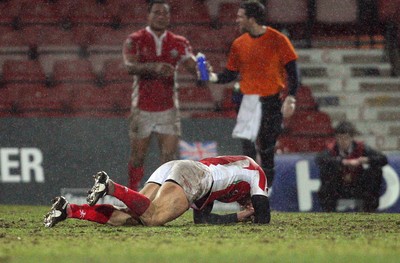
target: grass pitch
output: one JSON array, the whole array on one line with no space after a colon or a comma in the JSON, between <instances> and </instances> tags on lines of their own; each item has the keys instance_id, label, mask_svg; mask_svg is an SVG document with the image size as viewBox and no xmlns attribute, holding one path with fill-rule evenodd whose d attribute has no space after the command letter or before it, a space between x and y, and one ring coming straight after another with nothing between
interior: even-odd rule
<instances>
[{"instance_id":1,"label":"grass pitch","mask_svg":"<svg viewBox=\"0 0 400 263\"><path fill-rule=\"evenodd\" d=\"M0 263L7 262L142 262L219 262L353 262L400 262L400 214L331 213L291 213L273 212L271 224L263 226L246 223L220 226L194 225L192 221L192 212L190 211L180 218L162 227L114 227L73 219L62 222L55 227L48 229L43 227L42 220L49 207L35 206L16 206L0 205Z\"/></svg>"}]
</instances>

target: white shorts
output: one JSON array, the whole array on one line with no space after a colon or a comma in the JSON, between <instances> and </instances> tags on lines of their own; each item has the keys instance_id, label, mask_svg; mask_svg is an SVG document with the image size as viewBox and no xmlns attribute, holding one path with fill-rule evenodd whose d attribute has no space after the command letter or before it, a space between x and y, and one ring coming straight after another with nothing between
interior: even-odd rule
<instances>
[{"instance_id":1,"label":"white shorts","mask_svg":"<svg viewBox=\"0 0 400 263\"><path fill-rule=\"evenodd\" d=\"M210 171L207 166L201 163L195 161L189 160L181 160L175 162L171 168L169 174L166 179L166 181L171 180L175 182L180 185L183 189L190 204L193 204L197 200L203 197L209 192L211 188L213 183L213 179Z\"/></svg>"},{"instance_id":2,"label":"white shorts","mask_svg":"<svg viewBox=\"0 0 400 263\"><path fill-rule=\"evenodd\" d=\"M131 113L129 117L130 126L129 135L130 138L140 138L138 139L149 137L153 131L160 134L169 134L179 136L181 135L181 127L179 110L174 108L169 110L158 112L151 112L139 110L138 108L132 108Z\"/></svg>"},{"instance_id":3,"label":"white shorts","mask_svg":"<svg viewBox=\"0 0 400 263\"><path fill-rule=\"evenodd\" d=\"M209 167L201 163L195 161L187 160L174 160L163 164L157 169L152 174L149 178L146 183L155 183L161 185L167 180L171 180L175 182L180 185L183 189L185 193L190 204L201 198L208 193L212 186L213 180Z\"/></svg>"},{"instance_id":4,"label":"white shorts","mask_svg":"<svg viewBox=\"0 0 400 263\"><path fill-rule=\"evenodd\" d=\"M146 182L147 183L155 183L159 185L161 185L164 183L168 176L173 166L177 161L178 160L174 160L163 164L156 169L151 175Z\"/></svg>"}]
</instances>

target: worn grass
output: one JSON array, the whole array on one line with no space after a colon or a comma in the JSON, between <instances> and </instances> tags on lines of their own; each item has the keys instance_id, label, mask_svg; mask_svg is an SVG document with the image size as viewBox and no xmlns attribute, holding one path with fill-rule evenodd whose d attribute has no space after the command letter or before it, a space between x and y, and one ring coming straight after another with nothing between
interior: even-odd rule
<instances>
[{"instance_id":1,"label":"worn grass","mask_svg":"<svg viewBox=\"0 0 400 263\"><path fill-rule=\"evenodd\" d=\"M0 205L0 262L143 262L295 262L400 262L400 214L324 213L289 213L273 212L271 225L260 226L249 223L221 226L194 225L191 220L191 212L163 227L112 227L73 219L65 221L50 229L42 227L42 217L50 207L30 206L12 206Z\"/></svg>"}]
</instances>

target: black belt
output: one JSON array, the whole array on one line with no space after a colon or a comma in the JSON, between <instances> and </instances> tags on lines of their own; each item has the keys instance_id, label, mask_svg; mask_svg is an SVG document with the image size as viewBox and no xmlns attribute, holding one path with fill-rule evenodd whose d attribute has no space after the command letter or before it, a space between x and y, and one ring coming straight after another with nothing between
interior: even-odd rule
<instances>
[{"instance_id":1,"label":"black belt","mask_svg":"<svg viewBox=\"0 0 400 263\"><path fill-rule=\"evenodd\" d=\"M267 96L260 96L259 101L265 103L271 102L274 101L279 100L279 98L280 94L278 92L278 94Z\"/></svg>"}]
</instances>

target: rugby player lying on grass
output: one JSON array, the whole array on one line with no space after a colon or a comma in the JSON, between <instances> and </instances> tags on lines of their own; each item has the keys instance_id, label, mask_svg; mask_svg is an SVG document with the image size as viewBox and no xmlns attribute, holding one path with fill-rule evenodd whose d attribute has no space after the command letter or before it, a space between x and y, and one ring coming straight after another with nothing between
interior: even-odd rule
<instances>
[{"instance_id":1,"label":"rugby player lying on grass","mask_svg":"<svg viewBox=\"0 0 400 263\"><path fill-rule=\"evenodd\" d=\"M51 210L45 216L44 223L45 227L52 227L67 218L74 218L117 226L130 225L160 226L177 218L186 212L191 206L194 210L194 223L223 224L234 223L247 220L251 218L254 223L265 224L270 223L270 213L269 200L267 196L267 185L265 173L254 160L246 156L219 156L221 157L207 158L199 161L181 160L171 161L162 165L151 175L144 188L139 193L126 187L113 182L105 172L98 172L95 176L95 182L87 197L88 205L69 204L65 197L55 197ZM215 200L226 203L237 202L243 206L244 210L233 214L219 215L211 213L213 203ZM128 207L122 208L107 204L100 204L96 205L97 201L106 195L111 195L122 201Z\"/></svg>"}]
</instances>

